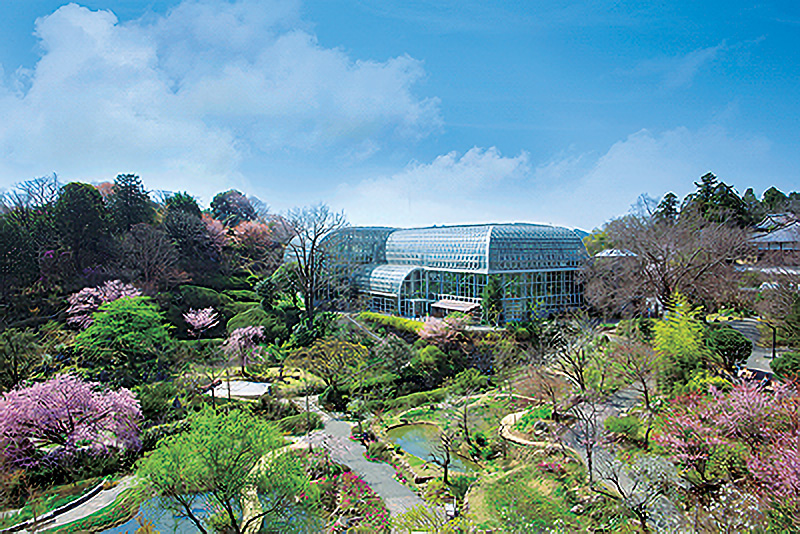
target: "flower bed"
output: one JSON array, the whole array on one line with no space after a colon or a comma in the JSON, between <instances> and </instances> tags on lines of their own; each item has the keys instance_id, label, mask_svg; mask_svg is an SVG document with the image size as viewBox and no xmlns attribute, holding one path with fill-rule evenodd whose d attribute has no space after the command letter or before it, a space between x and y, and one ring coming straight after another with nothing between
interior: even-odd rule
<instances>
[{"instance_id":1,"label":"flower bed","mask_svg":"<svg viewBox=\"0 0 800 534\"><path fill-rule=\"evenodd\" d=\"M359 526L368 526L379 532L390 532L390 514L384 503L380 498L356 473L346 472L335 477L339 488L340 500L339 506L346 516L358 520Z\"/></svg>"}]
</instances>

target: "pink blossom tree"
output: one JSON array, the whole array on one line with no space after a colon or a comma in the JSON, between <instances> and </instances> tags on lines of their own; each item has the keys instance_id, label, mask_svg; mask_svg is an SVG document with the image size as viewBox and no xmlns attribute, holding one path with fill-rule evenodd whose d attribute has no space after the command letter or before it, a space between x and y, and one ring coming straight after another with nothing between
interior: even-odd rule
<instances>
[{"instance_id":1,"label":"pink blossom tree","mask_svg":"<svg viewBox=\"0 0 800 534\"><path fill-rule=\"evenodd\" d=\"M752 491L759 500L770 505L773 512L771 516L779 521L778 530L794 531L800 529L800 427L800 396L796 385L777 383L771 392L757 386L745 384L736 385L728 394L712 389L708 396L693 396L674 399L656 439L675 463L684 469L685 477L708 498L718 501L724 497L716 496L716 486L733 484L746 493Z\"/></svg>"},{"instance_id":2,"label":"pink blossom tree","mask_svg":"<svg viewBox=\"0 0 800 534\"><path fill-rule=\"evenodd\" d=\"M67 298L70 305L67 311L67 323L85 329L93 323L93 315L99 308L103 304L114 301L122 297L133 297L141 295L141 291L131 284L125 284L119 280L107 281L101 286L83 289Z\"/></svg>"},{"instance_id":3,"label":"pink blossom tree","mask_svg":"<svg viewBox=\"0 0 800 534\"><path fill-rule=\"evenodd\" d=\"M199 337L205 331L218 325L219 323L219 315L212 306L207 308L199 309L191 308L188 312L182 315L185 321L189 326L189 334L193 337Z\"/></svg>"},{"instance_id":4,"label":"pink blossom tree","mask_svg":"<svg viewBox=\"0 0 800 534\"><path fill-rule=\"evenodd\" d=\"M135 449L140 447L138 422L141 418L140 404L129 390L101 391L96 386L66 373L26 388L19 388L5 394L0 399L0 449L19 466L35 466L42 455L40 451L50 449L49 455L75 452L81 448L87 448L100 452L106 452L112 449Z\"/></svg>"},{"instance_id":5,"label":"pink blossom tree","mask_svg":"<svg viewBox=\"0 0 800 534\"><path fill-rule=\"evenodd\" d=\"M423 339L428 341L440 347L446 347L451 345L457 340L459 333L466 327L466 319L454 316L449 316L442 320L431 317L427 318L423 326L418 335Z\"/></svg>"},{"instance_id":6,"label":"pink blossom tree","mask_svg":"<svg viewBox=\"0 0 800 534\"><path fill-rule=\"evenodd\" d=\"M245 374L245 367L251 363L255 356L259 353L260 345L264 340L264 326L249 326L235 329L222 346L224 354L230 359L238 359L241 366L242 373Z\"/></svg>"}]
</instances>

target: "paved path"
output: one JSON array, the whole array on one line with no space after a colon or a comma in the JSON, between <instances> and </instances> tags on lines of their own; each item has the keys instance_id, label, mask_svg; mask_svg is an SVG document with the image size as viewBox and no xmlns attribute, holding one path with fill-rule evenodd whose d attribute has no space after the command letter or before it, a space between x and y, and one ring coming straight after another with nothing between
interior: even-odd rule
<instances>
[{"instance_id":1,"label":"paved path","mask_svg":"<svg viewBox=\"0 0 800 534\"><path fill-rule=\"evenodd\" d=\"M136 479L132 476L128 476L121 479L114 487L102 491L88 501L44 524L40 524L38 528L34 530L25 532L41 532L47 530L52 530L84 518L104 508L116 500L117 497L125 490L132 487L136 484Z\"/></svg>"},{"instance_id":2,"label":"paved path","mask_svg":"<svg viewBox=\"0 0 800 534\"><path fill-rule=\"evenodd\" d=\"M406 512L415 505L422 504L423 500L410 489L395 479L395 471L393 467L385 463L368 462L364 456L366 449L360 442L350 440L351 427L349 423L332 418L317 406L315 397L310 403L311 409L322 416L325 428L311 433L310 437L312 445L318 447L322 446L329 450L332 459L337 462L348 466L364 480L383 500L393 517Z\"/></svg>"},{"instance_id":3,"label":"paved path","mask_svg":"<svg viewBox=\"0 0 800 534\"><path fill-rule=\"evenodd\" d=\"M766 348L758 345L761 337L758 327L758 322L754 319L737 320L727 321L726 324L738 331L753 342L753 349L745 367L752 370L759 370L771 373L770 363L772 359L772 353L771 338Z\"/></svg>"},{"instance_id":4,"label":"paved path","mask_svg":"<svg viewBox=\"0 0 800 534\"><path fill-rule=\"evenodd\" d=\"M617 458L615 448L604 445L599 439L603 432L605 420L609 417L616 416L627 412L638 403L640 394L637 388L633 386L629 386L618 391L607 399L596 406L597 411L595 436L589 436L595 444L592 449L593 471L596 480L603 480L603 469L609 469L618 472L620 484L625 491L631 491L635 486L634 482L629 476L623 465ZM677 510L674 504L665 497L661 497L651 508L649 520L650 526L655 528L655 532L678 532L684 516ZM567 446L575 450L588 467L588 461L584 444L586 437L577 421L569 429L562 438ZM578 405L573 409L578 410L588 409L584 406Z\"/></svg>"}]
</instances>

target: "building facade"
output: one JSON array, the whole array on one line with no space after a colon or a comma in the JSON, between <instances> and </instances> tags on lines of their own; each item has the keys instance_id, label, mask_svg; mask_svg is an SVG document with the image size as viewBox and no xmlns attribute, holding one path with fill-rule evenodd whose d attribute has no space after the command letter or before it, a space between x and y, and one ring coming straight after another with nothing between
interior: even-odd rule
<instances>
[{"instance_id":1,"label":"building facade","mask_svg":"<svg viewBox=\"0 0 800 534\"><path fill-rule=\"evenodd\" d=\"M341 274L348 273L352 286L371 310L411 317L421 317L431 314L432 310L461 311L475 308L469 304L479 304L488 279L496 276L502 291L503 320L516 321L578 307L582 304L582 293L576 272L588 256L582 241L576 233L566 228L543 225L515 223L432 227L412 229L370 228L351 227L336 231L325 237L328 267Z\"/></svg>"}]
</instances>

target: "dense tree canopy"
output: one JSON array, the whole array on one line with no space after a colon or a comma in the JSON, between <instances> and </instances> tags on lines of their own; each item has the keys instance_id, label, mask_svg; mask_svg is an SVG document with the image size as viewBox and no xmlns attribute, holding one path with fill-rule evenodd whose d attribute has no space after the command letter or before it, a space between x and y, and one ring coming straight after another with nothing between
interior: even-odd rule
<instances>
[{"instance_id":1,"label":"dense tree canopy","mask_svg":"<svg viewBox=\"0 0 800 534\"><path fill-rule=\"evenodd\" d=\"M116 230L122 232L129 230L134 225L144 223L152 223L155 212L148 194L138 176L133 174L120 174L115 178L114 185L107 200L108 207Z\"/></svg>"},{"instance_id":2,"label":"dense tree canopy","mask_svg":"<svg viewBox=\"0 0 800 534\"><path fill-rule=\"evenodd\" d=\"M167 438L141 462L138 472L162 498L180 513L188 516L199 531L204 533L212 531L212 518L197 516L195 504L203 493L207 495L215 509L220 510L222 521L233 532L259 531L262 524L270 532L303 532L309 526L304 519L313 521L316 502L316 493L303 469L303 464L293 454L277 452L284 443L280 433L274 426L247 413L235 410L219 413L206 409L189 417L190 431ZM252 495L260 509L245 520L243 511L245 495Z\"/></svg>"},{"instance_id":3,"label":"dense tree canopy","mask_svg":"<svg viewBox=\"0 0 800 534\"><path fill-rule=\"evenodd\" d=\"M95 315L92 324L76 336L76 347L101 374L106 376L114 383L129 385L152 380L158 371L158 361L170 356L172 342L157 306L146 297L124 297L102 305Z\"/></svg>"},{"instance_id":4,"label":"dense tree canopy","mask_svg":"<svg viewBox=\"0 0 800 534\"><path fill-rule=\"evenodd\" d=\"M54 222L63 242L72 252L76 268L79 270L108 260L110 245L109 233L111 222L111 218L99 192L94 186L88 184L73 182L65 185L54 207Z\"/></svg>"}]
</instances>

